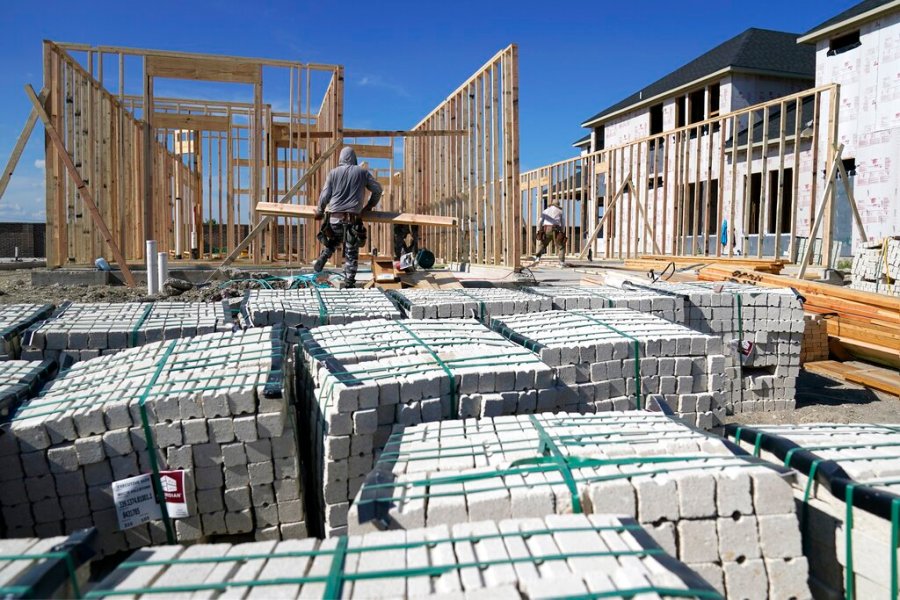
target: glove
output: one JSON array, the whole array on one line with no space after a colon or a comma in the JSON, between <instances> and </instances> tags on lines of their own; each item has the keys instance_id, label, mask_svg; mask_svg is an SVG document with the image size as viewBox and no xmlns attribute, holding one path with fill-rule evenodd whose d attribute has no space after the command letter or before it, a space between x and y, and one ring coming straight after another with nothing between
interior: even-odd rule
<instances>
[{"instance_id":1,"label":"glove","mask_svg":"<svg viewBox=\"0 0 900 600\"><path fill-rule=\"evenodd\" d=\"M318 220L324 218L325 212L322 208L317 208L315 215L315 219Z\"/></svg>"}]
</instances>

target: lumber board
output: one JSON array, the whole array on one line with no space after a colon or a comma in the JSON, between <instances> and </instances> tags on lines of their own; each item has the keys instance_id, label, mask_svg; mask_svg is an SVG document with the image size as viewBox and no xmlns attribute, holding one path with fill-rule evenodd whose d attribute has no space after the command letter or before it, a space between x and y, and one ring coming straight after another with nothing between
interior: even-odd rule
<instances>
[{"instance_id":1,"label":"lumber board","mask_svg":"<svg viewBox=\"0 0 900 600\"><path fill-rule=\"evenodd\" d=\"M18 138L9 158L6 166L0 177L0 198L2 198L23 151L33 131L35 125L38 119L38 114L36 110L32 109ZM39 100L43 106L49 91L45 86L38 96Z\"/></svg>"},{"instance_id":2,"label":"lumber board","mask_svg":"<svg viewBox=\"0 0 900 600\"><path fill-rule=\"evenodd\" d=\"M373 211L361 213L362 221L398 224L403 224L442 227L457 227L457 219L453 217L446 217L403 212ZM305 219L315 219L317 207L309 205L293 205L276 203L260 202L256 209L259 214L277 217L283 217Z\"/></svg>"},{"instance_id":3,"label":"lumber board","mask_svg":"<svg viewBox=\"0 0 900 600\"><path fill-rule=\"evenodd\" d=\"M893 370L866 364L844 363L832 360L808 362L803 366L807 371L842 381L854 383L896 395L900 395L900 374Z\"/></svg>"},{"instance_id":4,"label":"lumber board","mask_svg":"<svg viewBox=\"0 0 900 600\"><path fill-rule=\"evenodd\" d=\"M173 79L259 84L262 78L260 63L249 61L236 61L207 57L175 57L145 56L147 77L157 77Z\"/></svg>"},{"instance_id":5,"label":"lumber board","mask_svg":"<svg viewBox=\"0 0 900 600\"><path fill-rule=\"evenodd\" d=\"M231 121L228 117L205 115L156 112L152 114L152 122L155 128L210 131L216 131L227 132L230 127Z\"/></svg>"}]
</instances>

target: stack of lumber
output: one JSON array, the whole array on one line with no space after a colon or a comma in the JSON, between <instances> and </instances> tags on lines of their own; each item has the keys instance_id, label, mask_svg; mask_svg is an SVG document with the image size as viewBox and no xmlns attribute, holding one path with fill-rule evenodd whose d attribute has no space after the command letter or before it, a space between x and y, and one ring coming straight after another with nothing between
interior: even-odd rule
<instances>
[{"instance_id":1,"label":"stack of lumber","mask_svg":"<svg viewBox=\"0 0 900 600\"><path fill-rule=\"evenodd\" d=\"M390 296L410 319L429 319L475 317L483 321L495 315L527 313L552 310L551 299L524 291L501 288L457 288L455 289L420 289L394 290L389 292Z\"/></svg>"},{"instance_id":2,"label":"stack of lumber","mask_svg":"<svg viewBox=\"0 0 900 600\"><path fill-rule=\"evenodd\" d=\"M0 437L0 503L11 537L58 535L93 526L99 530L99 550L105 554L172 540L195 541L211 535L253 534L262 539L306 537L293 409L283 393L283 343L279 332L269 327L234 333L218 333L154 343L77 363L16 412ZM121 531L111 483L158 470L184 470L188 516L170 521L155 520Z\"/></svg>"},{"instance_id":3,"label":"stack of lumber","mask_svg":"<svg viewBox=\"0 0 900 600\"><path fill-rule=\"evenodd\" d=\"M606 308L593 310L553 311L530 314L501 316L490 321L492 329L535 352L545 364L554 368L557 384L554 388L538 391L538 412L547 411L558 405L571 412L594 412L643 408L649 394L660 394L687 424L707 429L720 424L725 415L723 392L726 385L722 338L703 334L653 315L622 308Z\"/></svg>"},{"instance_id":4,"label":"stack of lumber","mask_svg":"<svg viewBox=\"0 0 900 600\"><path fill-rule=\"evenodd\" d=\"M839 362L831 360L825 360L807 363L804 367L807 371L841 381L863 385L867 387L879 390L895 395L900 396L900 373L895 369L888 369L857 361Z\"/></svg>"},{"instance_id":5,"label":"stack of lumber","mask_svg":"<svg viewBox=\"0 0 900 600\"><path fill-rule=\"evenodd\" d=\"M709 281L731 281L762 287L794 288L805 297L804 309L808 312L831 315L826 321L830 338L839 341L846 350L862 358L900 369L900 298L856 290L834 285L798 280L793 278L715 267L706 267L699 272L699 279Z\"/></svg>"},{"instance_id":6,"label":"stack of lumber","mask_svg":"<svg viewBox=\"0 0 900 600\"><path fill-rule=\"evenodd\" d=\"M897 285L897 281L900 276L900 238L888 238L881 243L859 249L854 256L851 269L851 288L858 290L891 295L900 295L900 286Z\"/></svg>"},{"instance_id":7,"label":"stack of lumber","mask_svg":"<svg viewBox=\"0 0 900 600\"><path fill-rule=\"evenodd\" d=\"M613 308L627 308L655 315L673 322L679 322L683 317L683 300L679 297L651 292L645 289L622 289L610 286L528 286L521 288L527 292L551 298L553 308L559 310Z\"/></svg>"},{"instance_id":8,"label":"stack of lumber","mask_svg":"<svg viewBox=\"0 0 900 600\"><path fill-rule=\"evenodd\" d=\"M787 289L769 289L727 282L715 284L704 282L691 282L674 283L659 281L654 283L632 283L632 285L682 297L684 301L684 325L699 332L720 337L725 347L727 387L725 397L725 405L729 414L760 411L789 410L795 407L796 378L799 374L799 360L803 329L803 310L795 294Z\"/></svg>"},{"instance_id":9,"label":"stack of lumber","mask_svg":"<svg viewBox=\"0 0 900 600\"><path fill-rule=\"evenodd\" d=\"M50 375L52 363L48 361L30 361L11 360L7 361L0 361L0 422L5 421L8 416L17 409L22 402L34 396Z\"/></svg>"},{"instance_id":10,"label":"stack of lumber","mask_svg":"<svg viewBox=\"0 0 900 600\"><path fill-rule=\"evenodd\" d=\"M247 292L241 306L241 321L246 326L256 326L283 325L287 327L311 328L318 325L341 324L377 318L396 319L401 317L400 313L385 293L376 289L349 289L317 288L294 289L292 290L251 290Z\"/></svg>"},{"instance_id":11,"label":"stack of lumber","mask_svg":"<svg viewBox=\"0 0 900 600\"><path fill-rule=\"evenodd\" d=\"M227 597L297 599L424 598L459 598L532 599L557 597L580 598L717 598L715 591L687 567L659 548L633 520L603 515L549 515L542 518L512 519L496 522L461 523L426 529L378 532L338 539L185 546L169 546L138 551L120 565L91 591L91 598L143 597Z\"/></svg>"},{"instance_id":12,"label":"stack of lumber","mask_svg":"<svg viewBox=\"0 0 900 600\"><path fill-rule=\"evenodd\" d=\"M49 304L44 305L22 304L0 305L0 361L16 359L20 358L23 332L39 321L49 318L53 310L53 306Z\"/></svg>"},{"instance_id":13,"label":"stack of lumber","mask_svg":"<svg viewBox=\"0 0 900 600\"><path fill-rule=\"evenodd\" d=\"M652 269L658 272L666 268L670 263L674 263L677 269L707 265L713 265L749 271L777 274L783 269L786 261L775 259L764 259L741 257L689 256L643 255L635 259L628 259L624 261L624 268L630 270L648 270Z\"/></svg>"},{"instance_id":14,"label":"stack of lumber","mask_svg":"<svg viewBox=\"0 0 900 600\"><path fill-rule=\"evenodd\" d=\"M800 531L791 487L779 471L757 462L744 453L738 454L720 438L709 437L661 414L632 412L589 415L554 414L514 416L398 427L352 506L351 534L386 527L396 529L443 526L472 521L542 517L573 512L631 516L641 523L660 546L703 576L718 592L733 598L808 598L806 558L802 554Z\"/></svg>"},{"instance_id":15,"label":"stack of lumber","mask_svg":"<svg viewBox=\"0 0 900 600\"><path fill-rule=\"evenodd\" d=\"M72 303L64 305L56 316L33 327L23 337L22 357L31 360L56 360L67 363L116 353L124 349L148 343L221 331L230 331L234 325L229 311L223 303L158 302L154 303Z\"/></svg>"},{"instance_id":16,"label":"stack of lumber","mask_svg":"<svg viewBox=\"0 0 900 600\"><path fill-rule=\"evenodd\" d=\"M305 468L314 479L325 484L318 489L319 514L309 516L324 523L324 534L334 535L346 533L348 505L373 467L376 454L386 443L394 424L413 424L489 414L512 414L534 412L538 404L538 391L553 388L553 371L534 354L470 318L437 320L377 320L314 328L301 335L299 393L303 394L300 413L304 416ZM547 410L558 410L556 404Z\"/></svg>"},{"instance_id":17,"label":"stack of lumber","mask_svg":"<svg viewBox=\"0 0 900 600\"><path fill-rule=\"evenodd\" d=\"M827 360L829 356L828 335L826 319L820 315L812 313L806 313L804 316L804 329L801 347L800 364L802 365L806 363Z\"/></svg>"},{"instance_id":18,"label":"stack of lumber","mask_svg":"<svg viewBox=\"0 0 900 600\"><path fill-rule=\"evenodd\" d=\"M810 561L812 594L818 598L897 598L900 591L897 566L898 555L897 534L900 521L900 424L803 424L793 425L729 426L728 431L746 449L756 449L760 457L773 463L794 468L800 473L793 483L795 496L801 504L805 516L801 523L807 555L816 558Z\"/></svg>"},{"instance_id":19,"label":"stack of lumber","mask_svg":"<svg viewBox=\"0 0 900 600\"><path fill-rule=\"evenodd\" d=\"M96 537L95 530L83 530L67 537L5 539L0 541L0 593L4 598L80 598L87 585L90 574L90 559L94 556L93 543Z\"/></svg>"}]
</instances>

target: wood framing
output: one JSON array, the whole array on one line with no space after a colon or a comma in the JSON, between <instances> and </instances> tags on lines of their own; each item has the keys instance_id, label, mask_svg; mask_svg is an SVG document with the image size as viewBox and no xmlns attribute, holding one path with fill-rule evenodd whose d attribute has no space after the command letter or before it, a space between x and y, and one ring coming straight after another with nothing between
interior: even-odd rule
<instances>
[{"instance_id":1,"label":"wood framing","mask_svg":"<svg viewBox=\"0 0 900 600\"><path fill-rule=\"evenodd\" d=\"M518 267L521 259L521 206L519 195L518 51L514 44L499 52L462 84L412 129L417 136L406 140L404 146L403 194L406 202L394 210L456 218L461 225L456 230L422 227L419 232L420 246L426 246L445 261L465 261ZM465 130L465 135L419 136L425 132L452 131Z\"/></svg>"},{"instance_id":2,"label":"wood framing","mask_svg":"<svg viewBox=\"0 0 900 600\"><path fill-rule=\"evenodd\" d=\"M814 231L813 218L820 213L826 231L834 204L824 195L838 168L833 169L836 144L835 121L840 87L828 84L651 136L523 173L520 180L524 221L522 247L527 254L533 253L535 228L541 212L552 200L559 201L567 218L567 253L585 257L590 246L596 256L626 260L648 253L682 256L734 257L739 255L794 260L799 243L822 236L820 260L828 261L831 235Z\"/></svg>"}]
</instances>

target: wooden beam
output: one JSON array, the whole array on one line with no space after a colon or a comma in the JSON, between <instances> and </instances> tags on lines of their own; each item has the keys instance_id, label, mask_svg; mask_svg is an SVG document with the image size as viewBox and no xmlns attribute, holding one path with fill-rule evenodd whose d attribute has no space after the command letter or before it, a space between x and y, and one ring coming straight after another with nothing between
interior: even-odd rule
<instances>
[{"instance_id":1,"label":"wooden beam","mask_svg":"<svg viewBox=\"0 0 900 600\"><path fill-rule=\"evenodd\" d=\"M811 228L802 260L800 262L800 267L796 275L797 279L802 279L804 275L810 259L812 255L816 234L822 222L826 210L833 201L834 193L834 186L838 165L841 164L841 156L844 145L840 143L835 150L822 200L817 212L814 222ZM822 260L823 264L827 265L830 258L825 255L824 241L823 240L822 255Z\"/></svg>"},{"instance_id":2,"label":"wooden beam","mask_svg":"<svg viewBox=\"0 0 900 600\"><path fill-rule=\"evenodd\" d=\"M38 119L38 112L33 108L29 115L12 151L9 159L0 179L0 198L2 198L23 151L33 131L34 126ZM48 90L45 86L39 94L39 100L42 106L47 98Z\"/></svg>"},{"instance_id":3,"label":"wooden beam","mask_svg":"<svg viewBox=\"0 0 900 600\"><path fill-rule=\"evenodd\" d=\"M95 203L89 189L77 170L74 163L68 153L63 142L44 109L38 96L30 85L25 85L25 91L34 108L45 127L47 133L77 188L82 200L87 207L95 224L101 232L122 272L123 276L128 287L135 287L136 282L118 246L114 240Z\"/></svg>"},{"instance_id":4,"label":"wooden beam","mask_svg":"<svg viewBox=\"0 0 900 600\"><path fill-rule=\"evenodd\" d=\"M456 218L412 213L380 211L370 211L361 213L362 220L368 222L400 224L440 227L455 227L459 224ZM309 205L298 205L262 202L257 205L257 213L274 217L280 217L306 219L315 219L317 207Z\"/></svg>"},{"instance_id":5,"label":"wooden beam","mask_svg":"<svg viewBox=\"0 0 900 600\"><path fill-rule=\"evenodd\" d=\"M625 188L631 182L631 176L629 173L612 199L609 205L604 205L604 215L592 232L579 255L579 259L583 260L587 255L588 250L594 242L606 221L611 214L613 208L624 192Z\"/></svg>"},{"instance_id":6,"label":"wooden beam","mask_svg":"<svg viewBox=\"0 0 900 600\"><path fill-rule=\"evenodd\" d=\"M174 129L227 132L230 126L230 119L227 117L190 114L185 114L154 112L152 116L152 122L155 128L160 129Z\"/></svg>"},{"instance_id":7,"label":"wooden beam","mask_svg":"<svg viewBox=\"0 0 900 600\"><path fill-rule=\"evenodd\" d=\"M458 129L447 129L412 131L406 130L377 130L355 129L344 129L343 138L402 137L418 138L423 137L458 136L466 135L466 130ZM305 140L307 136L311 139L329 139L335 136L334 131L313 131L307 132L302 130L293 132L293 139ZM290 139L289 124L276 122L273 126L273 134L279 145L286 144ZM356 147L353 143L347 144Z\"/></svg>"},{"instance_id":8,"label":"wooden beam","mask_svg":"<svg viewBox=\"0 0 900 600\"><path fill-rule=\"evenodd\" d=\"M353 144L349 144L355 151L359 158L367 158L376 159L380 158L389 159L393 157L393 151L390 146L359 144Z\"/></svg>"},{"instance_id":9,"label":"wooden beam","mask_svg":"<svg viewBox=\"0 0 900 600\"><path fill-rule=\"evenodd\" d=\"M156 77L191 80L257 84L261 82L261 64L251 61L236 61L217 58L195 57L171 57L145 56L148 77Z\"/></svg>"},{"instance_id":10,"label":"wooden beam","mask_svg":"<svg viewBox=\"0 0 900 600\"><path fill-rule=\"evenodd\" d=\"M334 143L324 152L292 187L278 202L283 203L290 199L305 186L310 179L338 149L341 145L341 139ZM218 268L221 269L231 264L250 244L268 225L273 219L273 217L266 215L259 222L239 244L235 247Z\"/></svg>"}]
</instances>

